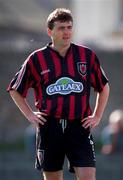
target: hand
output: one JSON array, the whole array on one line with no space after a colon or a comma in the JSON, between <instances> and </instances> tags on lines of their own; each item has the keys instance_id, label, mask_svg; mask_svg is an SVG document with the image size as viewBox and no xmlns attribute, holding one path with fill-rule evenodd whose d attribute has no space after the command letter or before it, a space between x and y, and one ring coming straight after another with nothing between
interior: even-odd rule
<instances>
[{"instance_id":1,"label":"hand","mask_svg":"<svg viewBox=\"0 0 123 180\"><path fill-rule=\"evenodd\" d=\"M44 125L47 120L43 117L48 115L47 114L43 112L34 112L32 113L28 116L28 120L35 126L37 127L40 125L38 124Z\"/></svg>"},{"instance_id":2,"label":"hand","mask_svg":"<svg viewBox=\"0 0 123 180\"><path fill-rule=\"evenodd\" d=\"M82 125L85 129L89 128L92 129L90 128L95 128L99 123L100 122L100 118L96 116L92 115L93 116L89 116L81 120L82 124Z\"/></svg>"}]
</instances>

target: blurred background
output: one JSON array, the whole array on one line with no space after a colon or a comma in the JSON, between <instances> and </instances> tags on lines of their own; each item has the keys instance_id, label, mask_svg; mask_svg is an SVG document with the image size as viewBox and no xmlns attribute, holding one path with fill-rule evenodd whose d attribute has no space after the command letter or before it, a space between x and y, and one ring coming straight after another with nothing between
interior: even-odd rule
<instances>
[{"instance_id":1,"label":"blurred background","mask_svg":"<svg viewBox=\"0 0 123 180\"><path fill-rule=\"evenodd\" d=\"M123 81L122 83L123 72L123 0L44 0L23 0L19 1L15 0L0 0L0 108L0 180L12 180L41 179L40 173L34 170L34 153L35 131L29 124L17 108L6 91L7 86L15 73L26 58L32 51L45 45L50 41L46 33L46 21L47 17L51 11L58 7L70 8L74 17L74 32L73 41L90 47L95 51L100 60L100 62L106 73L109 79L111 90L108 104L101 122L99 126L94 130L93 134L96 142L97 164L97 180L109 180L110 177L113 180L123 180L123 151L120 153L113 153L106 155L101 152L102 144L101 138L103 129L107 126L110 114L116 109L123 109ZM76 178L72 175L67 171L66 163L65 166L65 180L72 180ZM33 100L32 93L30 90L29 98L30 104ZM92 105L93 107L94 95L92 91Z\"/></svg>"}]
</instances>

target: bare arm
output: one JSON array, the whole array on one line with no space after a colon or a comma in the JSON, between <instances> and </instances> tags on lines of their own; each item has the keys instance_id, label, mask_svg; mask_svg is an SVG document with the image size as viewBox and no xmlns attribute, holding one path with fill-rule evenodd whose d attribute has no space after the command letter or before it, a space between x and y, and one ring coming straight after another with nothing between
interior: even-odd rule
<instances>
[{"instance_id":1,"label":"bare arm","mask_svg":"<svg viewBox=\"0 0 123 180\"><path fill-rule=\"evenodd\" d=\"M93 128L98 125L101 119L107 103L109 95L109 87L108 82L104 87L102 91L99 93L97 93L97 95L96 102L94 110L93 115L86 118L82 120L82 124L84 128L92 127Z\"/></svg>"},{"instance_id":2,"label":"bare arm","mask_svg":"<svg viewBox=\"0 0 123 180\"><path fill-rule=\"evenodd\" d=\"M25 98L22 97L18 92L14 90L10 90L10 94L13 100L17 106L26 118L32 123L36 126L38 126L38 124L40 124L45 125L43 124L47 121L46 120L42 115L46 116L46 114L41 112L33 112L33 111L28 103Z\"/></svg>"}]
</instances>

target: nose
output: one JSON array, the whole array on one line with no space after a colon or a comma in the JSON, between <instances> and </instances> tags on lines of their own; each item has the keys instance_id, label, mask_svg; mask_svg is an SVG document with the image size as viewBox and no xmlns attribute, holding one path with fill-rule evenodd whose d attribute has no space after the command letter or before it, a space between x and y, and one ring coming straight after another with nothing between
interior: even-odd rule
<instances>
[{"instance_id":1,"label":"nose","mask_svg":"<svg viewBox=\"0 0 123 180\"><path fill-rule=\"evenodd\" d=\"M67 28L64 29L64 34L69 34L70 32L71 31Z\"/></svg>"}]
</instances>

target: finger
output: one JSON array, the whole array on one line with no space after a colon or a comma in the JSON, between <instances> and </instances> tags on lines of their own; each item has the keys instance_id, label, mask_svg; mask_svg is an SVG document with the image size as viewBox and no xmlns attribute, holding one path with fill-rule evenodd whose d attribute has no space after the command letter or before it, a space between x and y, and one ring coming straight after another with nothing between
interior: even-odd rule
<instances>
[{"instance_id":1,"label":"finger","mask_svg":"<svg viewBox=\"0 0 123 180\"><path fill-rule=\"evenodd\" d=\"M86 121L88 120L84 121L84 123L82 123L82 125L85 129L89 128L91 124L90 121Z\"/></svg>"},{"instance_id":2,"label":"finger","mask_svg":"<svg viewBox=\"0 0 123 180\"><path fill-rule=\"evenodd\" d=\"M83 122L84 122L88 119L86 118L85 118L80 121Z\"/></svg>"},{"instance_id":3,"label":"finger","mask_svg":"<svg viewBox=\"0 0 123 180\"><path fill-rule=\"evenodd\" d=\"M41 115L48 116L45 112L36 112Z\"/></svg>"},{"instance_id":4,"label":"finger","mask_svg":"<svg viewBox=\"0 0 123 180\"><path fill-rule=\"evenodd\" d=\"M85 126L81 125L85 128L86 129L90 128L90 125L88 123L87 125L83 125Z\"/></svg>"},{"instance_id":5,"label":"finger","mask_svg":"<svg viewBox=\"0 0 123 180\"><path fill-rule=\"evenodd\" d=\"M42 120L41 118L37 117L35 120L35 123L39 124L44 125L46 121L44 120L46 119Z\"/></svg>"},{"instance_id":6,"label":"finger","mask_svg":"<svg viewBox=\"0 0 123 180\"><path fill-rule=\"evenodd\" d=\"M38 112L34 112L35 115L41 120L45 122L47 121L43 116L43 115L46 116L48 115L46 113Z\"/></svg>"},{"instance_id":7,"label":"finger","mask_svg":"<svg viewBox=\"0 0 123 180\"><path fill-rule=\"evenodd\" d=\"M46 122L47 121L43 116L39 115L36 116L40 119L40 121Z\"/></svg>"}]
</instances>

